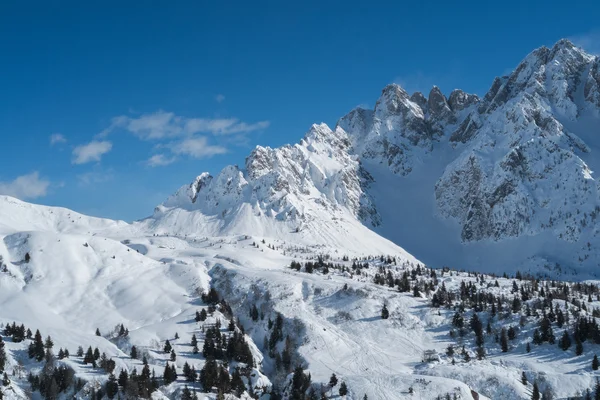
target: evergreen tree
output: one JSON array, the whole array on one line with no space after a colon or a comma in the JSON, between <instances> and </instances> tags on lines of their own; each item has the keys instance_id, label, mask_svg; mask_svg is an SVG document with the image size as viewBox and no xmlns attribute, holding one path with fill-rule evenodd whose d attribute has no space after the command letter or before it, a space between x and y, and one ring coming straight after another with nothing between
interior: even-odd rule
<instances>
[{"instance_id":1,"label":"evergreen tree","mask_svg":"<svg viewBox=\"0 0 600 400\"><path fill-rule=\"evenodd\" d=\"M526 352L529 353L531 352L531 347L529 341L526 346Z\"/></svg>"},{"instance_id":2,"label":"evergreen tree","mask_svg":"<svg viewBox=\"0 0 600 400\"><path fill-rule=\"evenodd\" d=\"M538 386L537 381L534 381L533 385L532 394L531 400L540 400L540 392Z\"/></svg>"},{"instance_id":3,"label":"evergreen tree","mask_svg":"<svg viewBox=\"0 0 600 400\"><path fill-rule=\"evenodd\" d=\"M164 371L163 375L163 379L165 383L165 385L169 385L170 384L176 380L176 376L173 376L173 370L167 361Z\"/></svg>"},{"instance_id":4,"label":"evergreen tree","mask_svg":"<svg viewBox=\"0 0 600 400\"><path fill-rule=\"evenodd\" d=\"M43 361L45 354L44 345L41 334L37 329L33 341L30 345L29 350L29 357L34 358L38 361Z\"/></svg>"},{"instance_id":5,"label":"evergreen tree","mask_svg":"<svg viewBox=\"0 0 600 400\"><path fill-rule=\"evenodd\" d=\"M45 342L44 347L46 349L52 349L54 344L50 336L48 336Z\"/></svg>"},{"instance_id":6,"label":"evergreen tree","mask_svg":"<svg viewBox=\"0 0 600 400\"><path fill-rule=\"evenodd\" d=\"M197 339L195 334L193 334L191 340L191 346L193 347L197 347Z\"/></svg>"},{"instance_id":7,"label":"evergreen tree","mask_svg":"<svg viewBox=\"0 0 600 400\"><path fill-rule=\"evenodd\" d=\"M336 386L338 382L337 376L333 373L330 378L329 385L332 388Z\"/></svg>"},{"instance_id":8,"label":"evergreen tree","mask_svg":"<svg viewBox=\"0 0 600 400\"><path fill-rule=\"evenodd\" d=\"M383 307L381 313L381 318L384 319L388 319L389 317L389 312L386 306L387 305L383 305Z\"/></svg>"},{"instance_id":9,"label":"evergreen tree","mask_svg":"<svg viewBox=\"0 0 600 400\"><path fill-rule=\"evenodd\" d=\"M233 373L232 375L231 384L232 389L237 397L241 397L241 396L244 392L246 389L245 385L241 377L241 375L238 368L236 368Z\"/></svg>"},{"instance_id":10,"label":"evergreen tree","mask_svg":"<svg viewBox=\"0 0 600 400\"><path fill-rule=\"evenodd\" d=\"M164 352L166 353L170 353L172 349L172 347L168 339L165 342L164 348Z\"/></svg>"},{"instance_id":11,"label":"evergreen tree","mask_svg":"<svg viewBox=\"0 0 600 400\"><path fill-rule=\"evenodd\" d=\"M127 386L128 378L129 378L128 374L126 370L122 369L119 375L118 380L118 385L124 388Z\"/></svg>"},{"instance_id":12,"label":"evergreen tree","mask_svg":"<svg viewBox=\"0 0 600 400\"><path fill-rule=\"evenodd\" d=\"M99 328L97 328L95 334L97 336L101 336L101 334L99 330Z\"/></svg>"},{"instance_id":13,"label":"evergreen tree","mask_svg":"<svg viewBox=\"0 0 600 400\"><path fill-rule=\"evenodd\" d=\"M93 354L94 360L99 360L101 354L100 353L99 349L96 347Z\"/></svg>"},{"instance_id":14,"label":"evergreen tree","mask_svg":"<svg viewBox=\"0 0 600 400\"><path fill-rule=\"evenodd\" d=\"M570 348L571 344L571 340L569 335L567 331L565 330L560 340L559 341L559 347L564 351L568 350Z\"/></svg>"},{"instance_id":15,"label":"evergreen tree","mask_svg":"<svg viewBox=\"0 0 600 400\"><path fill-rule=\"evenodd\" d=\"M414 288L413 286L413 296L416 297L421 297L421 294L419 289L418 284L415 284ZM341 391L341 388L340 389Z\"/></svg>"},{"instance_id":16,"label":"evergreen tree","mask_svg":"<svg viewBox=\"0 0 600 400\"><path fill-rule=\"evenodd\" d=\"M478 360L482 360L485 356L485 348L484 350L483 346L478 346L476 350L477 358Z\"/></svg>"},{"instance_id":17,"label":"evergreen tree","mask_svg":"<svg viewBox=\"0 0 600 400\"><path fill-rule=\"evenodd\" d=\"M583 345L581 340L580 340L578 335L576 335L576 348L575 352L578 356L583 354Z\"/></svg>"},{"instance_id":18,"label":"evergreen tree","mask_svg":"<svg viewBox=\"0 0 600 400\"><path fill-rule=\"evenodd\" d=\"M95 360L93 351L91 347L90 345L87 350L84 357L83 362L85 364L93 363Z\"/></svg>"},{"instance_id":19,"label":"evergreen tree","mask_svg":"<svg viewBox=\"0 0 600 400\"><path fill-rule=\"evenodd\" d=\"M130 355L132 359L137 359L138 355L137 353L137 349L135 345L133 345L131 349Z\"/></svg>"},{"instance_id":20,"label":"evergreen tree","mask_svg":"<svg viewBox=\"0 0 600 400\"><path fill-rule=\"evenodd\" d=\"M6 357L5 345L1 336L0 337L0 373L3 372L5 367L7 356Z\"/></svg>"},{"instance_id":21,"label":"evergreen tree","mask_svg":"<svg viewBox=\"0 0 600 400\"><path fill-rule=\"evenodd\" d=\"M305 374L301 366L297 366L294 371L293 378L292 376L291 399L294 400L304 400L306 391L310 386L310 377Z\"/></svg>"},{"instance_id":22,"label":"evergreen tree","mask_svg":"<svg viewBox=\"0 0 600 400\"><path fill-rule=\"evenodd\" d=\"M193 398L192 394L187 385L186 385L183 390L182 393L181 400L193 400Z\"/></svg>"},{"instance_id":23,"label":"evergreen tree","mask_svg":"<svg viewBox=\"0 0 600 400\"><path fill-rule=\"evenodd\" d=\"M106 393L109 398L109 399L113 399L118 393L119 387L116 377L111 373L106 384Z\"/></svg>"},{"instance_id":24,"label":"evergreen tree","mask_svg":"<svg viewBox=\"0 0 600 400\"><path fill-rule=\"evenodd\" d=\"M345 382L340 383L339 394L341 396L346 396L348 392L347 386Z\"/></svg>"},{"instance_id":25,"label":"evergreen tree","mask_svg":"<svg viewBox=\"0 0 600 400\"><path fill-rule=\"evenodd\" d=\"M171 350L170 356L170 360L173 362L177 361L176 360L176 354L174 350Z\"/></svg>"},{"instance_id":26,"label":"evergreen tree","mask_svg":"<svg viewBox=\"0 0 600 400\"><path fill-rule=\"evenodd\" d=\"M507 333L505 328L502 328L501 333L500 341L501 347L502 352L507 352L508 350L508 344Z\"/></svg>"},{"instance_id":27,"label":"evergreen tree","mask_svg":"<svg viewBox=\"0 0 600 400\"><path fill-rule=\"evenodd\" d=\"M592 369L594 370L598 370L600 366L600 363L596 354L595 353L592 363Z\"/></svg>"},{"instance_id":28,"label":"evergreen tree","mask_svg":"<svg viewBox=\"0 0 600 400\"><path fill-rule=\"evenodd\" d=\"M524 371L522 372L521 381L523 385L527 385L528 383L528 381L525 373Z\"/></svg>"},{"instance_id":29,"label":"evergreen tree","mask_svg":"<svg viewBox=\"0 0 600 400\"><path fill-rule=\"evenodd\" d=\"M77 357L83 357L84 351L83 352L83 347L81 346L79 346L77 351L76 354Z\"/></svg>"},{"instance_id":30,"label":"evergreen tree","mask_svg":"<svg viewBox=\"0 0 600 400\"><path fill-rule=\"evenodd\" d=\"M218 365L214 359L208 359L200 373L200 382L203 387L205 392L210 392L213 386L216 386L218 379Z\"/></svg>"}]
</instances>

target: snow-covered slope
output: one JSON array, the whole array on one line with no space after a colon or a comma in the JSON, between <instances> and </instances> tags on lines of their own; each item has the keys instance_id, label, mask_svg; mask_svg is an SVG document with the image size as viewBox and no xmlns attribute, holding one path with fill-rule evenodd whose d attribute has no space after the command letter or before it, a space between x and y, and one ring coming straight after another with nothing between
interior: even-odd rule
<instances>
[{"instance_id":1,"label":"snow-covered slope","mask_svg":"<svg viewBox=\"0 0 600 400\"><path fill-rule=\"evenodd\" d=\"M385 87L373 110L358 108L341 118L335 128L315 124L298 144L278 148L256 147L241 168L231 165L214 176L203 173L156 208L152 216L132 224L84 216L62 208L37 206L0 195L0 325L7 355L5 370L10 383L0 388L8 399L41 398L27 380L27 373L47 374L53 364L28 358L29 339L14 342L2 327L13 321L52 337L56 348L67 348L72 356L59 361L88 383L72 391L86 400L107 381L108 374L74 355L78 346L98 348L116 362L116 371L141 372L142 360L129 357L134 344L162 382L152 398L179 400L186 385L208 400L218 398L217 390L182 378L185 362L199 370L209 364L202 350L194 352L191 339L195 334L200 350L211 338L215 325L231 341L234 332L245 338L255 367L231 358L224 364L228 376L242 367L244 392L228 398L270 400L276 391L291 395L295 365L311 375L311 389L338 398L339 384L332 388L326 385L332 373L349 386L347 400L434 398L447 395L461 398L530 399L533 381L559 398L576 395L592 385L598 373L590 367L594 353L600 352L600 336L587 339L583 353L544 342L530 348L532 337L547 316L561 311L572 319L559 323L552 317L556 336L581 334L575 321L596 321L600 313L600 290L597 286L502 278L448 270L429 270L422 263L500 273L518 269L581 280L597 274L600 245L595 222L600 206L594 171L599 166L597 133L600 126L599 60L562 40L551 49L541 48L529 55L511 75L497 79L483 99L455 89L448 98L435 86L428 95L408 93L396 84ZM469 328L457 327L456 314L469 318L477 314L488 327L480 345ZM167 362L175 364L179 379L164 386L161 377ZM509 326L517 331L504 352L498 338ZM214 287L223 301L214 307L203 295ZM163 350L169 339L177 359ZM198 310L209 310L205 320L196 319ZM432 362L423 362L425 349L432 352ZM383 304L390 311L390 319L381 318ZM118 336L120 323L128 329L127 336ZM449 345L457 346L455 356L446 352Z\"/></svg>"},{"instance_id":2,"label":"snow-covered slope","mask_svg":"<svg viewBox=\"0 0 600 400\"><path fill-rule=\"evenodd\" d=\"M5 234L23 231L35 230L68 233L92 234L112 229L119 229L129 225L124 222L86 216L65 208L36 205L21 201L12 197L0 195L0 234Z\"/></svg>"}]
</instances>

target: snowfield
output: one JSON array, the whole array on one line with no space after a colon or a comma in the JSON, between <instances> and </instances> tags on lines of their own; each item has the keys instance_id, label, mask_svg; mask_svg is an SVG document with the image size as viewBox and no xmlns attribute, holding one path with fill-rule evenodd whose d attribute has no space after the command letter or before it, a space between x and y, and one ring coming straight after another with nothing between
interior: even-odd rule
<instances>
[{"instance_id":1,"label":"snowfield","mask_svg":"<svg viewBox=\"0 0 600 400\"><path fill-rule=\"evenodd\" d=\"M324 124L314 125L299 143L278 148L256 147L242 167L228 166L215 176L203 173L157 207L149 218L131 223L84 216L68 209L30 204L0 195L0 361L5 361L0 392L7 399L106 399L119 376L118 398L267 400L288 399L531 399L541 392L546 399L582 398L600 377L596 355L600 350L600 288L597 281L600 243L596 221L600 204L594 170L599 165L595 132L600 124L600 61L564 40L552 47L535 50L508 76L496 79L483 99L455 89L447 99L436 86L427 97L420 93L410 95L396 84L385 87L373 111L357 108L341 119L333 130ZM76 378L62 389L58 373L71 368ZM168 366L173 366L178 377L170 383ZM54 343L42 344L49 335Z\"/></svg>"}]
</instances>

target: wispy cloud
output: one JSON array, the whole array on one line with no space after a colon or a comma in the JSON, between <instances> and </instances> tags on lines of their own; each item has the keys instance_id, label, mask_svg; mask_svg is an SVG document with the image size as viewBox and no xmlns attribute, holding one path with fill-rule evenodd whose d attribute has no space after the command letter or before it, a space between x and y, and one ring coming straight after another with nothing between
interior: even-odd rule
<instances>
[{"instance_id":1,"label":"wispy cloud","mask_svg":"<svg viewBox=\"0 0 600 400\"><path fill-rule=\"evenodd\" d=\"M51 135L50 136L50 146L61 143L66 143L67 141L66 137L63 135L59 133L55 133Z\"/></svg>"},{"instance_id":2,"label":"wispy cloud","mask_svg":"<svg viewBox=\"0 0 600 400\"><path fill-rule=\"evenodd\" d=\"M217 103L221 103L225 100L225 96L223 94L219 94L215 96L215 99Z\"/></svg>"},{"instance_id":3,"label":"wispy cloud","mask_svg":"<svg viewBox=\"0 0 600 400\"><path fill-rule=\"evenodd\" d=\"M171 164L176 161L176 157L168 157L163 154L157 154L152 156L146 161L146 165L152 167L165 166Z\"/></svg>"},{"instance_id":4,"label":"wispy cloud","mask_svg":"<svg viewBox=\"0 0 600 400\"><path fill-rule=\"evenodd\" d=\"M114 178L114 174L112 169L110 169L105 171L101 170L92 171L77 175L77 178L81 186L85 186L107 182Z\"/></svg>"},{"instance_id":5,"label":"wispy cloud","mask_svg":"<svg viewBox=\"0 0 600 400\"><path fill-rule=\"evenodd\" d=\"M178 142L174 142L167 145L174 154L188 155L195 158L208 158L219 154L223 154L227 152L226 147L215 145L210 145L207 138L204 136L199 136L186 139Z\"/></svg>"},{"instance_id":6,"label":"wispy cloud","mask_svg":"<svg viewBox=\"0 0 600 400\"><path fill-rule=\"evenodd\" d=\"M97 141L95 140L87 144L78 146L74 148L73 153L73 157L72 164L83 164L96 161L96 162L100 161L103 155L111 151L112 147L112 143L108 141Z\"/></svg>"},{"instance_id":7,"label":"wispy cloud","mask_svg":"<svg viewBox=\"0 0 600 400\"><path fill-rule=\"evenodd\" d=\"M574 35L568 38L572 42L577 46L581 47L587 52L596 55L600 55L600 30L594 30L589 32L580 34Z\"/></svg>"},{"instance_id":8,"label":"wispy cloud","mask_svg":"<svg viewBox=\"0 0 600 400\"><path fill-rule=\"evenodd\" d=\"M9 182L0 182L0 194L12 196L24 200L29 199L33 199L45 196L50 185L49 181L40 177L38 172L35 171L29 174L20 176Z\"/></svg>"},{"instance_id":9,"label":"wispy cloud","mask_svg":"<svg viewBox=\"0 0 600 400\"><path fill-rule=\"evenodd\" d=\"M161 110L150 114L144 114L138 117L131 117L123 115L113 118L110 126L99 134L99 137L104 137L116 130L123 129L133 134L143 140L158 140L186 136L191 136L198 133L209 133L215 135L237 133L243 132L247 133L267 128L269 125L269 121L262 121L255 123L248 123L240 121L236 118L189 118L176 115L172 112L167 112Z\"/></svg>"}]
</instances>

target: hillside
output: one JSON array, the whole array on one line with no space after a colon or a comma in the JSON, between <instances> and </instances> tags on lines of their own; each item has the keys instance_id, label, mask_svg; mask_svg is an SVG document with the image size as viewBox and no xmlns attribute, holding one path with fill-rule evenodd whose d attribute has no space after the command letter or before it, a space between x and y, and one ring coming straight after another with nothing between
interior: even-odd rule
<instances>
[{"instance_id":1,"label":"hillside","mask_svg":"<svg viewBox=\"0 0 600 400\"><path fill-rule=\"evenodd\" d=\"M214 176L205 172L160 204L149 218L132 223L89 217L63 208L35 205L0 195L0 394L9 399L110 399L114 398L267 400L362 399L530 399L537 390L547 399L579 398L593 392L600 368L600 288L597 276L599 242L595 220L600 207L594 171L597 164L595 132L600 124L599 60L563 39L553 47L534 50L510 75L496 79L483 99L456 89L447 97L435 86L428 95L409 93L396 84L385 86L373 110L358 108L341 118L333 129L324 124L313 125L299 143L278 148L256 147L241 166L228 166Z\"/></svg>"}]
</instances>

